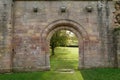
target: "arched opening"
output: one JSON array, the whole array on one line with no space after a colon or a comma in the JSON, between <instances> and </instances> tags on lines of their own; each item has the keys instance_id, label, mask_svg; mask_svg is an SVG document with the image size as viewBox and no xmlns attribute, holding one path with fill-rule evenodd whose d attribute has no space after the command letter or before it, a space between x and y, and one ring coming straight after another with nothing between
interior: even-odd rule
<instances>
[{"instance_id":1,"label":"arched opening","mask_svg":"<svg viewBox=\"0 0 120 80\"><path fill-rule=\"evenodd\" d=\"M79 69L84 67L84 59L85 49L87 49L89 44L89 38L87 33L83 27L79 24L78 23L71 20L57 20L59 21L55 21L50 24L46 27L42 33L42 44L43 42L42 46L43 44L42 48L44 53L45 51L45 55L48 56L45 58L48 58L44 60L46 60L45 65L46 63L46 66L50 68L50 56L49 58L50 54L49 50L50 46L49 46L50 44L50 40L52 36L56 31L63 30L68 30L72 32L77 36L78 40L78 52L79 50L78 55L79 53L78 62L78 67Z\"/></svg>"},{"instance_id":2,"label":"arched opening","mask_svg":"<svg viewBox=\"0 0 120 80\"><path fill-rule=\"evenodd\" d=\"M50 54L51 52L50 56L50 60L51 70L73 70L78 68L79 51L77 50L79 50L78 47L78 39L76 35L77 34L75 34L72 32L68 30L65 30L61 29L63 30L59 30L55 32L54 32L50 39Z\"/></svg>"}]
</instances>

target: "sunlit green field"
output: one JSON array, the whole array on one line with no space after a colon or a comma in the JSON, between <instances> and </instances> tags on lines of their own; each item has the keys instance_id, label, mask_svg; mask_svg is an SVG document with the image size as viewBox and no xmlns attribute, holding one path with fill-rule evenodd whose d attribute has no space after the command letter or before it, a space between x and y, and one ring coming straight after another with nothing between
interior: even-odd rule
<instances>
[{"instance_id":1,"label":"sunlit green field","mask_svg":"<svg viewBox=\"0 0 120 80\"><path fill-rule=\"evenodd\" d=\"M63 68L72 69L78 69L78 56L79 56L78 52L78 48L74 48L68 47L70 48L66 47L57 47L55 51L55 55L53 57L52 55L50 59L51 59L50 63L51 61L51 69L62 69L60 68L65 69Z\"/></svg>"},{"instance_id":2,"label":"sunlit green field","mask_svg":"<svg viewBox=\"0 0 120 80\"><path fill-rule=\"evenodd\" d=\"M55 53L56 52L54 56L51 56L51 70L49 71L41 72L37 72L17 73L1 74L0 75L0 80L120 80L120 69L111 69L107 68L105 69L101 68L97 69L89 69L77 70L78 64L78 48L59 48L61 47L57 48L56 49ZM64 68L72 69L75 70L71 73L67 72L60 72L56 70L61 69L65 69Z\"/></svg>"}]
</instances>

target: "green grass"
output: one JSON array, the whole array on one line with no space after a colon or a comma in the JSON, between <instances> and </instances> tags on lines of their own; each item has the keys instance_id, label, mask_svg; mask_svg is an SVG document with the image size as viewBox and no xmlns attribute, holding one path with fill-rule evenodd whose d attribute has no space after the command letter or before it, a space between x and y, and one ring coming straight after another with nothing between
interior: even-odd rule
<instances>
[{"instance_id":1,"label":"green grass","mask_svg":"<svg viewBox=\"0 0 120 80\"><path fill-rule=\"evenodd\" d=\"M100 68L102 69L92 69L80 70L81 73L84 79L85 80L120 80L120 69L104 68Z\"/></svg>"},{"instance_id":2,"label":"green grass","mask_svg":"<svg viewBox=\"0 0 120 80\"><path fill-rule=\"evenodd\" d=\"M65 59L78 59L78 48L70 47L58 47L55 49L55 53L54 58L51 59L62 59L60 58Z\"/></svg>"},{"instance_id":3,"label":"green grass","mask_svg":"<svg viewBox=\"0 0 120 80\"><path fill-rule=\"evenodd\" d=\"M51 64L51 68L54 69L68 68L73 69L77 69L78 67L78 48L74 48L68 47L70 48L66 47L57 47L55 50L55 55L53 56L51 56L51 62L50 60Z\"/></svg>"},{"instance_id":4,"label":"green grass","mask_svg":"<svg viewBox=\"0 0 120 80\"><path fill-rule=\"evenodd\" d=\"M92 69L88 69L78 70L76 69L78 65L78 49L76 48L56 48L56 49L55 53L56 52L55 56L52 56L51 58L51 62L52 70L50 71L40 72L36 72L20 73L16 73L4 74L0 74L0 80L120 80L120 69L114 69L106 68ZM54 70L58 68L70 68L75 69L75 72L73 73L61 73ZM63 66L59 66L62 64ZM65 66L64 65L67 65L67 67ZM72 58L73 60L73 61L71 60Z\"/></svg>"},{"instance_id":5,"label":"green grass","mask_svg":"<svg viewBox=\"0 0 120 80\"><path fill-rule=\"evenodd\" d=\"M0 80L120 80L120 69L88 69L84 70L76 71L72 74L73 73L60 73L52 71L42 72L35 72L23 73L19 73L5 74L1 74L0 76Z\"/></svg>"},{"instance_id":6,"label":"green grass","mask_svg":"<svg viewBox=\"0 0 120 80\"><path fill-rule=\"evenodd\" d=\"M61 73L50 71L46 71L48 72L39 72L25 73L21 73L7 74L1 74L0 76L0 80L83 80L81 76L80 75L79 71L77 71L73 74L69 73Z\"/></svg>"}]
</instances>

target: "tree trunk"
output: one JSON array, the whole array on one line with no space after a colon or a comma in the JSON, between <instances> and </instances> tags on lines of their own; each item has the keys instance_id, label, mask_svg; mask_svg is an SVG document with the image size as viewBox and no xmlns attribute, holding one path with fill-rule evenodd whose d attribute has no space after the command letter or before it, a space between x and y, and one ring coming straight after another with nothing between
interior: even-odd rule
<instances>
[{"instance_id":1,"label":"tree trunk","mask_svg":"<svg viewBox=\"0 0 120 80\"><path fill-rule=\"evenodd\" d=\"M54 53L55 48L52 47L52 55L55 55L55 51Z\"/></svg>"}]
</instances>

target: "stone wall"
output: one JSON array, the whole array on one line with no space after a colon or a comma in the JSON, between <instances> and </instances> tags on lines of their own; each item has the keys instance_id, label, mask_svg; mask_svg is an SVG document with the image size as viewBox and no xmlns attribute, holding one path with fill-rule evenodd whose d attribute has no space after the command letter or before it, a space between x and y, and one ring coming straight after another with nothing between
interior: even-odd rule
<instances>
[{"instance_id":1,"label":"stone wall","mask_svg":"<svg viewBox=\"0 0 120 80\"><path fill-rule=\"evenodd\" d=\"M48 30L48 32L51 32L52 30L48 28L49 29L46 29L46 27L50 24L54 23L59 20L70 20L76 22L81 25L80 27L84 28L84 32L85 32L89 35L83 35L85 45L84 54L84 67L104 67L109 65L108 61L107 42L106 36L107 36L106 30L105 19L106 21L105 14L105 8L103 8L102 12L103 16L98 16L97 7L97 2L93 2L77 1L52 1L48 2L50 1L16 1L15 4L14 8L15 26L14 24L15 30L15 35L14 39L15 41L15 45L14 68L23 68L28 69L29 67L32 68L39 66L40 67L44 67L47 65L45 61L46 61L45 57L49 51L48 52L47 45L43 43L48 43L46 42L42 43L43 36L42 38L41 34L42 35L44 31L44 29ZM85 8L85 7L92 4L93 10L92 12L87 12ZM62 7L66 7L66 12L61 13L60 8ZM98 17L100 18L102 17L102 22L99 26ZM38 8L38 12L34 12L34 8ZM48 63L49 63L49 59L47 62ZM87 40L89 37L89 41ZM60 27L63 26L62 24Z\"/></svg>"},{"instance_id":2,"label":"stone wall","mask_svg":"<svg viewBox=\"0 0 120 80\"><path fill-rule=\"evenodd\" d=\"M11 6L12 0L0 0L0 72L9 72L11 67L11 56L12 52L11 54L12 50L11 42L12 36L12 25L11 10Z\"/></svg>"},{"instance_id":3,"label":"stone wall","mask_svg":"<svg viewBox=\"0 0 120 80\"><path fill-rule=\"evenodd\" d=\"M0 15L6 14L8 16L3 16L0 18L2 22L1 21L0 30L0 51L1 57L0 64L3 66L0 66L1 70L6 69L12 69L15 71L25 71L46 70L50 69L49 50L49 41L52 34L57 30L63 29L67 29L73 31L78 36L79 40L79 68L83 68L104 67L113 67L114 65L114 57L112 53L110 53L111 47L108 46L112 46L112 41L109 41L109 37L111 37L111 33L109 36L108 31L113 28L112 27L113 23L111 22L113 21L112 16L113 18L114 4L111 2L109 2L110 14L106 17L107 11L106 13L105 2L102 2L103 6L101 8L101 3L97 4L99 3L96 1L15 1L12 8L12 4L11 0L4 2L4 0L0 0L0 4L3 4L3 2L8 4L6 9L3 8L5 7L0 7L1 10ZM94 8L91 10L93 11L86 11L86 6ZM108 17L109 21L109 26L107 26L107 19ZM3 18L7 18L6 22L5 20L4 22ZM63 10L61 9L65 9L65 11ZM4 6L6 6L5 3Z\"/></svg>"},{"instance_id":4,"label":"stone wall","mask_svg":"<svg viewBox=\"0 0 120 80\"><path fill-rule=\"evenodd\" d=\"M117 45L117 55L118 63L118 67L120 67L120 32L119 30L117 37L117 42L118 40Z\"/></svg>"}]
</instances>

